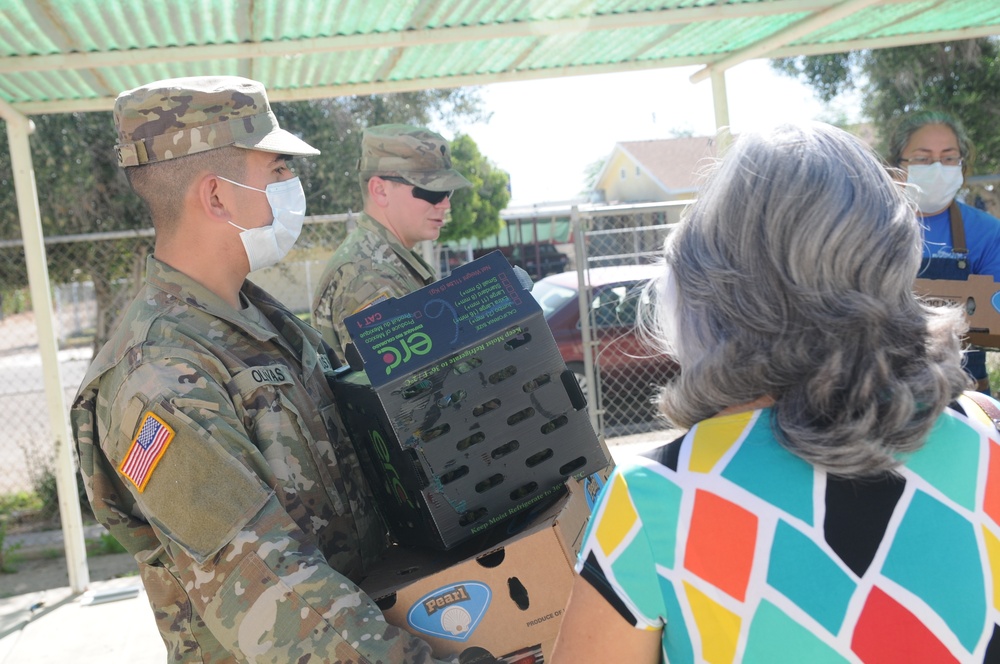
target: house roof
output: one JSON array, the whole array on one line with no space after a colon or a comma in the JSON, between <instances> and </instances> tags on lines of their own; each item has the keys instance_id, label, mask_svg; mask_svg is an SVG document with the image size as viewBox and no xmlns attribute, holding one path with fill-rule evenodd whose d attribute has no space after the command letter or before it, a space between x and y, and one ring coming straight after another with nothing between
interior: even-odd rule
<instances>
[{"instance_id":1,"label":"house roof","mask_svg":"<svg viewBox=\"0 0 1000 664\"><path fill-rule=\"evenodd\" d=\"M711 162L717 155L717 143L714 137L681 137L679 138L624 142L618 143L615 147L626 154L666 191L672 193L690 192L696 190L699 178L698 172Z\"/></svg>"}]
</instances>

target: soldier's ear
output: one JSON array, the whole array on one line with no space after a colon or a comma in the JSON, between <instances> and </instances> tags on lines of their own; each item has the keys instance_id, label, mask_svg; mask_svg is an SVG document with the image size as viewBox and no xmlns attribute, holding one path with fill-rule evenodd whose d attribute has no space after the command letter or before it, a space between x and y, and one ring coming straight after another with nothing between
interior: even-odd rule
<instances>
[{"instance_id":1,"label":"soldier's ear","mask_svg":"<svg viewBox=\"0 0 1000 664\"><path fill-rule=\"evenodd\" d=\"M380 177L374 176L368 180L367 185L368 198L375 204L380 207L386 207L388 203L388 183Z\"/></svg>"},{"instance_id":2,"label":"soldier's ear","mask_svg":"<svg viewBox=\"0 0 1000 664\"><path fill-rule=\"evenodd\" d=\"M214 220L229 221L233 213L230 197L231 191L220 178L211 173L206 173L197 178L193 186L195 202L201 212Z\"/></svg>"}]
</instances>

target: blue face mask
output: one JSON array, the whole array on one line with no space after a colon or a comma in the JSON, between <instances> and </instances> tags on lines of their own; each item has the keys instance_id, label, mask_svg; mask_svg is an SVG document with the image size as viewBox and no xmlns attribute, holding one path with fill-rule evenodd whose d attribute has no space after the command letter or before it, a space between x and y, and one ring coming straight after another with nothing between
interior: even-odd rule
<instances>
[{"instance_id":1,"label":"blue face mask","mask_svg":"<svg viewBox=\"0 0 1000 664\"><path fill-rule=\"evenodd\" d=\"M288 254L301 232L305 215L306 204L304 192L299 177L267 185L265 189L259 189L218 176L221 179L241 187L265 193L272 211L273 221L270 225L246 230L231 221L227 222L241 231L240 235L249 263L251 272L275 265Z\"/></svg>"}]
</instances>

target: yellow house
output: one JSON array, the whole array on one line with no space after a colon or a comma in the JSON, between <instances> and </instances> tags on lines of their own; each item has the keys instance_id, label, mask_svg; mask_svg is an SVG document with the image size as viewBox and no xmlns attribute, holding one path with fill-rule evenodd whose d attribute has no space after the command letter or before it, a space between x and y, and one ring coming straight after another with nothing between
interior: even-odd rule
<instances>
[{"instance_id":1,"label":"yellow house","mask_svg":"<svg viewBox=\"0 0 1000 664\"><path fill-rule=\"evenodd\" d=\"M712 137L684 137L680 138L624 142L617 143L595 180L594 190L606 203L635 203L694 199L699 181L698 171L716 157L716 139Z\"/></svg>"}]
</instances>

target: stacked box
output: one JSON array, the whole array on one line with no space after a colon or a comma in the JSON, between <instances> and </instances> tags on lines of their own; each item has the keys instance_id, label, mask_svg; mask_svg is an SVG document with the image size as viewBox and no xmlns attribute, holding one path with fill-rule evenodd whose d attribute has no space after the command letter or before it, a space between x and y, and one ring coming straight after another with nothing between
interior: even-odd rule
<instances>
[{"instance_id":1,"label":"stacked box","mask_svg":"<svg viewBox=\"0 0 1000 664\"><path fill-rule=\"evenodd\" d=\"M395 538L401 543L447 549L557 493L568 477L588 475L607 466L608 459L590 423L584 397L562 359L540 309L501 254L494 253L454 270L450 277L401 298L383 301L345 320L356 349L350 353L354 370L341 372L333 382L343 416L383 514Z\"/></svg>"},{"instance_id":2,"label":"stacked box","mask_svg":"<svg viewBox=\"0 0 1000 664\"><path fill-rule=\"evenodd\" d=\"M583 483L569 480L569 492L545 510L530 510L535 513L520 530L503 539L495 538L480 551L470 554L464 545L446 553L394 546L378 567L360 585L376 601L389 623L401 627L429 642L436 658L447 659L471 649L485 649L500 662L535 663L549 661L575 574L573 568L591 511Z\"/></svg>"},{"instance_id":3,"label":"stacked box","mask_svg":"<svg viewBox=\"0 0 1000 664\"><path fill-rule=\"evenodd\" d=\"M970 275L965 279L915 279L914 292L932 302L957 305L964 310L969 326L966 337L970 344L981 348L1000 349L1000 284L990 275Z\"/></svg>"}]
</instances>

